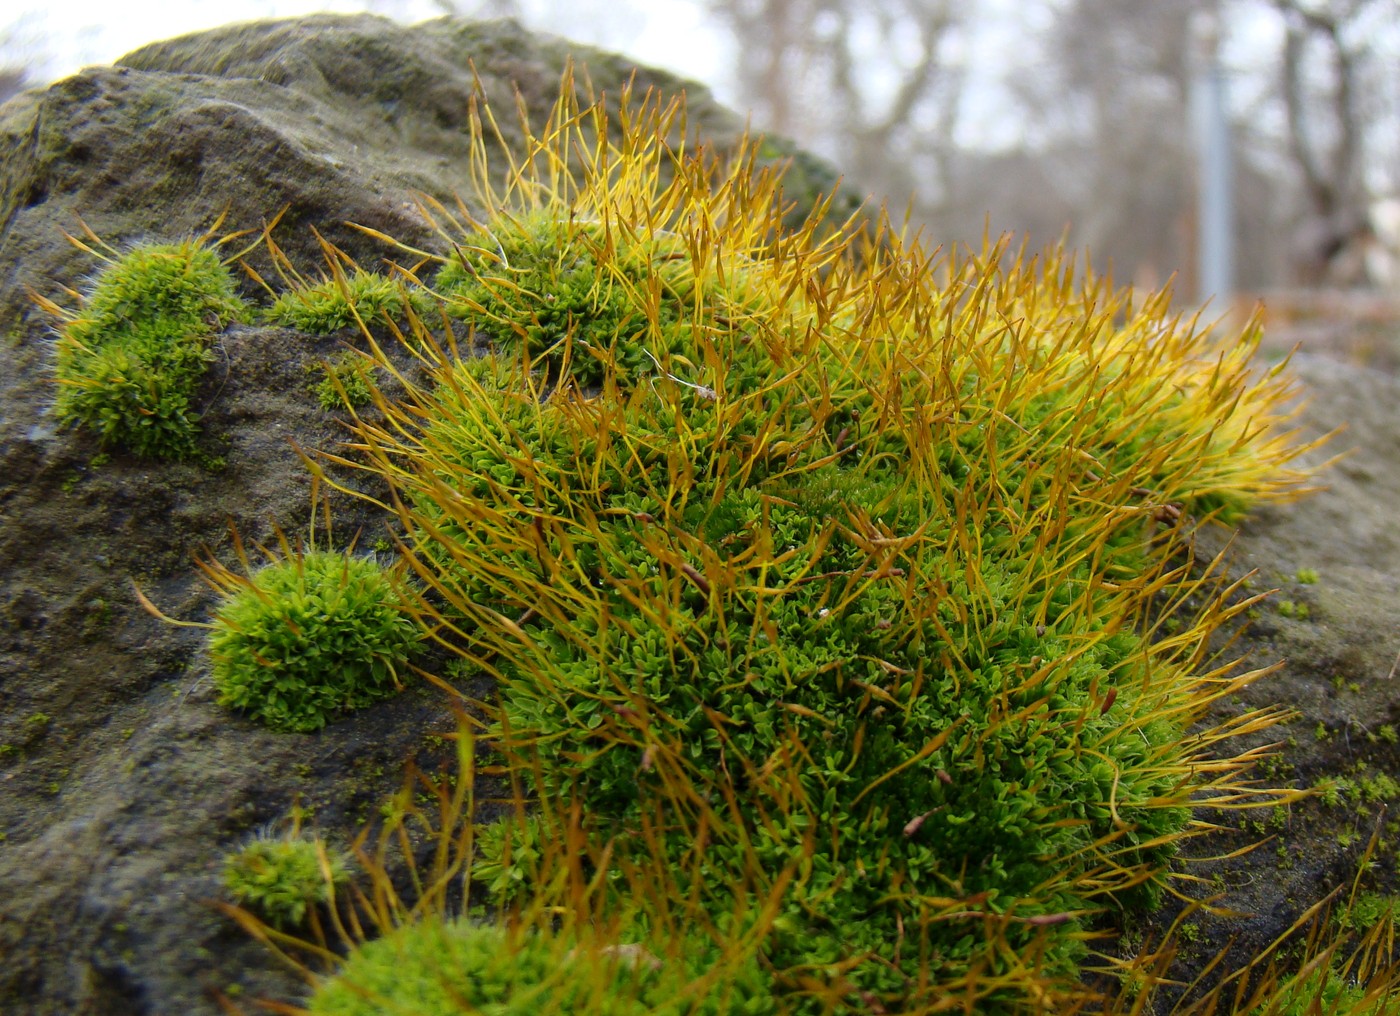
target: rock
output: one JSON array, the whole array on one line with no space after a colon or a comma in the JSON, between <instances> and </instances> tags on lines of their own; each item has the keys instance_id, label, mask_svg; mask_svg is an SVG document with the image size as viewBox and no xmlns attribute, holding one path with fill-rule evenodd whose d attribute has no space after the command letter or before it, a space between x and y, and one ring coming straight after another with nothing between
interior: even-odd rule
<instances>
[{"instance_id":1,"label":"rock","mask_svg":"<svg viewBox=\"0 0 1400 1016\"><path fill-rule=\"evenodd\" d=\"M1400 724L1400 534L1395 527L1400 494L1400 376L1315 354L1300 354L1290 364L1299 384L1298 442L1332 438L1303 458L1318 469L1318 489L1294 502L1259 507L1238 529L1203 533L1196 548L1201 559L1224 552L1230 578L1250 580L1249 595L1274 591L1256 606L1211 666L1242 658L1239 669L1276 668L1212 709L1213 720L1224 720L1252 708L1275 707L1297 711L1293 720L1242 740L1244 746L1275 745L1278 755L1260 764L1260 786L1312 789L1340 779L1343 789L1334 801L1313 797L1272 813L1265 811L1203 814L1225 829L1186 847L1185 855L1207 860L1185 862L1183 869L1205 881L1185 891L1218 896L1215 905L1250 917L1195 917L1198 937L1184 949L1174 976L1185 982L1220 950L1230 954L1225 970L1244 965L1286 933L1305 910L1336 889L1345 905L1373 831L1380 835L1374 862L1358 885L1367 892L1396 893L1395 832L1386 809L1398 796L1375 777L1400 772ZM1148 922L1160 936L1180 907L1167 907ZM1268 841L1243 856L1222 858L1262 840Z\"/></svg>"},{"instance_id":2,"label":"rock","mask_svg":"<svg viewBox=\"0 0 1400 1016\"><path fill-rule=\"evenodd\" d=\"M228 522L253 541L307 530L310 480L292 446L332 447L342 433L308 393L307 369L337 351L338 342L265 326L227 329L200 406L205 430L221 443L227 469L145 462L117 453L103 463L87 435L57 428L50 412L51 321L34 307L30 291L61 302L98 264L63 238L87 226L114 245L203 234L226 209L222 230L256 229L287 208L276 237L301 270L316 272L322 259L310 227L370 268L387 252L348 220L420 245L434 241L412 202L416 190L446 201L466 187L467 117L477 78L497 111L513 111L515 90L537 117L550 107L569 56L585 61L594 86L613 95L635 70L637 87L688 92L691 127L722 148L738 138L743 122L703 90L609 55L526 33L516 25L443 19L408 29L375 17L318 17L240 25L151 46L0 106L0 595L0 1012L22 1014L210 1014L221 1012L216 996L237 984L246 995L296 1001L302 985L207 901L219 897L221 856L299 803L315 826L340 846L399 784L405 758L432 767L443 761L432 737L455 726L437 697L409 693L310 735L275 735L216 707L198 630L164 625L137 604L133 583L172 617L203 620L213 600L191 563L201 548L233 564ZM1289 616L1267 601L1241 643L1257 665L1288 661L1222 710L1278 702L1301 710L1278 782L1312 785L1321 777L1400 763L1385 726L1398 726L1395 605L1400 598L1400 416L1397 378L1304 356L1294 366L1315 399L1301 421L1310 436L1351 423L1331 449L1356 449L1324 475L1329 491L1259 512L1234 538L1233 563L1295 604ZM1271 848L1217 865L1231 904L1262 916L1213 924L1194 948L1196 967L1230 936L1254 949L1270 941L1325 890L1349 880L1372 824L1313 803L1296 807L1279 856ZM373 540L385 522L361 502L336 499L337 528ZM795 155L797 198L833 185L829 168L779 143L774 156ZM1227 852L1258 836L1248 829L1232 842L1200 852Z\"/></svg>"},{"instance_id":3,"label":"rock","mask_svg":"<svg viewBox=\"0 0 1400 1016\"><path fill-rule=\"evenodd\" d=\"M286 207L276 238L300 270L315 273L324 263L311 227L368 267L377 267L387 247L345 224L348 220L421 246L434 239L413 203L417 191L448 203L467 188L468 115L478 83L515 143L515 93L537 119L549 111L568 60L581 61L594 88L613 96L635 75L634 89L687 94L690 128L723 150L740 136L744 123L701 88L602 52L527 33L514 23L441 19L409 29L379 18L323 16L234 26L142 48L111 67L93 68L0 106L0 434L0 965L0 1011L16 1014L214 1014L217 993L237 984L248 994L295 1000L301 985L207 901L220 895L221 857L298 802L340 846L400 783L406 758L430 756L429 735L455 730L455 720L438 699L410 693L311 735L274 735L215 706L198 630L170 627L140 609L132 583L174 617L202 620L213 599L192 566L201 547L233 565L229 522L249 540L308 530L310 478L292 446L332 447L341 433L310 392L308 371L339 346L279 328L236 326L224 332L202 401L203 429L222 445L226 469L141 461L116 452L104 463L89 436L54 426L50 375L52 328L30 293L72 304L63 289L79 289L100 264L64 239L86 227L115 246L202 234L226 211L220 232L259 228ZM349 499L338 502L337 526L373 541L385 522ZM832 171L805 155L799 166L810 195L835 184ZM268 260L257 252L250 262L271 279ZM795 153L776 141L774 158Z\"/></svg>"}]
</instances>

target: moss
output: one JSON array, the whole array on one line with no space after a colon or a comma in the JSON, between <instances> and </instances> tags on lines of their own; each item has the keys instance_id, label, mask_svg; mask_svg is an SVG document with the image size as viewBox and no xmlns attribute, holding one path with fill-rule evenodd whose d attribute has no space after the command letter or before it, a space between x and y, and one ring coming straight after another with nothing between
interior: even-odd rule
<instances>
[{"instance_id":1,"label":"moss","mask_svg":"<svg viewBox=\"0 0 1400 1016\"><path fill-rule=\"evenodd\" d=\"M364 360L352 353L346 353L336 359L324 362L321 367L322 378L313 389L322 408L329 411L345 408L358 408L368 405L372 400L372 391L366 373L369 369Z\"/></svg>"},{"instance_id":2,"label":"moss","mask_svg":"<svg viewBox=\"0 0 1400 1016\"><path fill-rule=\"evenodd\" d=\"M193 241L178 244L141 245L107 265L99 274L79 313L62 324L54 376L59 388L54 411L60 420L92 430L104 446L119 445L140 456L170 459L190 458L197 453L198 422L193 402L211 356L208 347L214 331L245 314L230 274L211 249Z\"/></svg>"},{"instance_id":3,"label":"moss","mask_svg":"<svg viewBox=\"0 0 1400 1016\"><path fill-rule=\"evenodd\" d=\"M1080 289L1054 256L1031 268L992 250L934 271L917 245L856 259L853 233L825 241L815 220L784 236L779 201L751 160L722 170L675 156L665 114L637 115L618 150L592 139L565 103L533 159L520 160L505 190L519 206L447 233L453 249L432 284L446 311L492 342L492 354L462 362L445 341L385 420L356 426L357 465L392 484L413 566L431 587L422 607L465 661L500 679L494 722L513 776L560 810L576 805L619 858L691 873L704 907L750 884L780 896L764 958L794 982L896 1008L925 1004L946 990L989 1013L1014 1008L1052 979L1074 980L1088 914L1152 903L1185 825L1197 779L1184 729L1221 691L1191 661L1233 609L1208 595L1193 609L1167 566L1178 523L1187 516L1229 518L1301 479L1283 467L1297 452L1263 428L1284 417L1285 384L1251 373L1246 351L1172 324L1164 297L1133 306L1094 283ZM484 835L482 875L512 904L532 892L529 851L552 831L527 825L516 856ZM1137 623L1154 595L1178 596L1178 630L1158 642ZM532 174L576 156L585 166L572 185ZM1216 792L1253 763L1244 755L1212 771Z\"/></svg>"},{"instance_id":4,"label":"moss","mask_svg":"<svg viewBox=\"0 0 1400 1016\"><path fill-rule=\"evenodd\" d=\"M1268 1000L1248 1010L1247 1016L1311 1016L1316 1013L1343 1014L1350 1016L1381 1016L1394 1011L1394 1005L1387 994L1369 991L1365 986L1349 982L1347 977L1329 966L1324 966L1303 976L1285 980L1274 987Z\"/></svg>"},{"instance_id":5,"label":"moss","mask_svg":"<svg viewBox=\"0 0 1400 1016\"><path fill-rule=\"evenodd\" d=\"M336 887L346 882L349 876L347 858L330 849L318 837L304 836L295 828L290 835L262 834L225 857L223 885L235 902L250 908L278 928L291 928L303 924L312 908L330 903Z\"/></svg>"},{"instance_id":6,"label":"moss","mask_svg":"<svg viewBox=\"0 0 1400 1016\"><path fill-rule=\"evenodd\" d=\"M568 932L510 931L495 926L431 919L397 929L352 951L338 974L318 986L307 1007L311 1016L450 1016L465 1012L488 1012L501 1016L531 1016L536 1013L568 1013L583 1016L720 1016L776 1012L771 984L753 960L735 963L712 941L693 937L683 948L655 955L647 942L617 945ZM720 965L724 976L705 980Z\"/></svg>"},{"instance_id":7,"label":"moss","mask_svg":"<svg viewBox=\"0 0 1400 1016\"><path fill-rule=\"evenodd\" d=\"M1348 906L1337 913L1335 920L1339 927L1362 934L1369 932L1383 922L1393 923L1397 915L1397 907L1400 903L1400 898L1373 892L1363 892L1358 894L1350 901Z\"/></svg>"},{"instance_id":8,"label":"moss","mask_svg":"<svg viewBox=\"0 0 1400 1016\"><path fill-rule=\"evenodd\" d=\"M357 270L348 275L340 274L310 285L296 287L281 295L264 314L265 320L312 334L325 335L345 329L378 324L385 316L401 320L407 297L402 283L390 277Z\"/></svg>"},{"instance_id":9,"label":"moss","mask_svg":"<svg viewBox=\"0 0 1400 1016\"><path fill-rule=\"evenodd\" d=\"M276 730L306 732L317 730L339 713L362 707L395 694L403 686L399 673L424 637L405 612L403 597L389 575L373 560L328 552L309 552L280 559L244 577L212 564L205 571L226 595L215 616L209 642L213 678L221 703L244 711Z\"/></svg>"},{"instance_id":10,"label":"moss","mask_svg":"<svg viewBox=\"0 0 1400 1016\"><path fill-rule=\"evenodd\" d=\"M444 301L448 313L505 347L520 341L528 358L567 372L581 385L599 385L608 374L626 384L653 370L655 356L695 345L687 336L695 325L689 316L694 282L680 241L664 235L622 247L622 257L609 257L609 247L615 242L598 223L537 213L498 220L487 230L467 235L457 246L457 253L436 275L433 288Z\"/></svg>"}]
</instances>

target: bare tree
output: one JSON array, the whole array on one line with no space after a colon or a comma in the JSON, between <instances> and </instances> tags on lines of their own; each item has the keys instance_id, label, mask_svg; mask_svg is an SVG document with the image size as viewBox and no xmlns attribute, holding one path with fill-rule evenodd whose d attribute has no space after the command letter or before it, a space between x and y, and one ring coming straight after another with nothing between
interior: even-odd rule
<instances>
[{"instance_id":1,"label":"bare tree","mask_svg":"<svg viewBox=\"0 0 1400 1016\"><path fill-rule=\"evenodd\" d=\"M1190 90L1189 25L1202 0L1072 0L1061 7L1044 43L1045 63L1017 81L1028 121L1038 124L1038 143L1053 171L1048 181L1058 202L1073 211L1067 237L1072 247L1088 250L1100 271L1109 265L1122 280L1157 285L1190 263L1192 192L1192 160L1188 119Z\"/></svg>"},{"instance_id":2,"label":"bare tree","mask_svg":"<svg viewBox=\"0 0 1400 1016\"><path fill-rule=\"evenodd\" d=\"M1281 98L1286 115L1288 152L1300 177L1305 204L1292 249L1294 281L1305 284L1358 284L1365 281L1364 248L1373 235L1365 177L1366 142L1361 89L1363 76L1372 55L1365 27L1381 11L1396 12L1395 0L1272 0L1287 24L1279 65Z\"/></svg>"},{"instance_id":3,"label":"bare tree","mask_svg":"<svg viewBox=\"0 0 1400 1016\"><path fill-rule=\"evenodd\" d=\"M1027 0L997 7L977 0L705 0L713 20L732 37L733 89L757 130L781 134L833 160L856 186L902 207L913 195L913 216L936 240L978 243L985 228L1029 235L1034 246L1063 238L1125 281L1159 284L1194 264L1195 173L1190 124L1192 16L1205 9L1219 11L1228 30L1273 18L1283 28L1277 53L1250 43L1236 47L1233 59L1237 281L1247 289L1278 284L1288 271L1305 283L1355 281L1360 247L1369 240L1368 197L1377 196L1378 160L1400 150L1400 143L1386 144L1385 131L1400 134L1400 0ZM472 15L511 13L548 29L563 31L557 7L546 22L544 0L437 0ZM959 149L957 138L971 136L967 110L992 108L1014 125L996 133L1001 149ZM637 0L577 0L572 12L592 25L608 16L629 24L646 11ZM1376 112L1375 79L1389 73L1395 108ZM1010 83L1015 101L987 104L987 80ZM992 23L993 10L1022 23L1018 35ZM1012 36L1020 41L999 52L984 43ZM1389 39L1391 68L1385 62L1379 38ZM1037 17L1048 19L1048 29L1033 37ZM1391 186L1400 188L1400 170L1390 171Z\"/></svg>"},{"instance_id":4,"label":"bare tree","mask_svg":"<svg viewBox=\"0 0 1400 1016\"><path fill-rule=\"evenodd\" d=\"M919 210L926 216L947 203L954 129L961 107L964 68L952 51L973 4L956 0L709 0L712 13L732 31L735 42L735 76L742 104L753 111L755 129L781 134L834 159L857 185L901 203L916 193Z\"/></svg>"}]
</instances>

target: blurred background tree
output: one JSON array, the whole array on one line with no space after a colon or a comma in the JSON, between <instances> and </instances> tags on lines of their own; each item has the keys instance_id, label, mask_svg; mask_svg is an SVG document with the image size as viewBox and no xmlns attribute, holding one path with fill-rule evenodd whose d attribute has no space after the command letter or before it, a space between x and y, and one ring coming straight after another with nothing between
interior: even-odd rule
<instances>
[{"instance_id":1,"label":"blurred background tree","mask_svg":"<svg viewBox=\"0 0 1400 1016\"><path fill-rule=\"evenodd\" d=\"M1008 6L987 0L708 0L709 8L733 38L731 87L757 123L833 158L856 184L900 207L909 199L914 220L933 238L977 243L984 230L1022 234L1033 247L1062 238L1122 280L1153 286L1194 269L1197 194L1191 99L1199 59L1192 51L1192 24L1204 13L1221 18L1232 94L1236 278L1244 290L1293 285L1366 286L1394 275L1395 242L1372 209L1400 196L1396 159L1400 134L1400 3L1391 0L1064 0ZM993 77L1003 86L997 115L1016 124L1012 143L968 144L966 129ZM970 44L977 34L1004 42L1002 51Z\"/></svg>"},{"instance_id":2,"label":"blurred background tree","mask_svg":"<svg viewBox=\"0 0 1400 1016\"><path fill-rule=\"evenodd\" d=\"M1380 54L1375 45L1379 32L1394 26L1398 6L1390 0L1327 0L1308 4L1300 0L1273 0L1287 27L1279 56L1279 89L1286 116L1286 147L1298 179L1301 202L1290 261L1293 281L1306 285L1332 284L1357 285L1368 281L1365 253L1378 240L1370 208L1374 197L1368 190L1367 167L1373 125L1383 124L1393 137L1396 127L1393 116L1387 118L1383 98L1385 71L1397 72L1396 53ZM1385 183L1394 187L1393 175Z\"/></svg>"},{"instance_id":3,"label":"blurred background tree","mask_svg":"<svg viewBox=\"0 0 1400 1016\"><path fill-rule=\"evenodd\" d=\"M959 56L965 36L964 20L975 7L960 0L709 0L709 9L735 40L731 82L758 127L788 136L833 160L851 179L898 204L912 199L917 220L936 224L952 213L955 202L953 183L957 147L954 141L969 64Z\"/></svg>"},{"instance_id":4,"label":"blurred background tree","mask_svg":"<svg viewBox=\"0 0 1400 1016\"><path fill-rule=\"evenodd\" d=\"M32 58L32 44L26 32L24 21L17 21L8 25L0 25L0 104L28 87Z\"/></svg>"}]
</instances>

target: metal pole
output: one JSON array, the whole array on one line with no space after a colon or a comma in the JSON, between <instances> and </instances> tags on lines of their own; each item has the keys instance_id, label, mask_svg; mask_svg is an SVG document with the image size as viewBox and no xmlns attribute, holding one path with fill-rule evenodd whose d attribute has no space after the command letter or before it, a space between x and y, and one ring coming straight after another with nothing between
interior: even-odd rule
<instances>
[{"instance_id":1,"label":"metal pole","mask_svg":"<svg viewBox=\"0 0 1400 1016\"><path fill-rule=\"evenodd\" d=\"M1202 304L1214 298L1227 304L1234 292L1234 245L1233 174L1225 76L1219 57L1219 18L1215 12L1200 12L1192 22L1195 41L1195 123L1198 162L1197 297Z\"/></svg>"}]
</instances>

